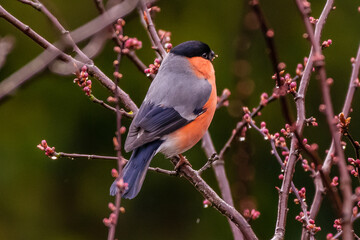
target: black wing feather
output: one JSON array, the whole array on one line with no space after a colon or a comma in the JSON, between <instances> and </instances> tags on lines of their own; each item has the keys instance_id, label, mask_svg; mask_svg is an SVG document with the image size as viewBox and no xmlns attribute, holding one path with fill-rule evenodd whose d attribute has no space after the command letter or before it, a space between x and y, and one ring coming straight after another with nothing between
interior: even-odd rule
<instances>
[{"instance_id":1,"label":"black wing feather","mask_svg":"<svg viewBox=\"0 0 360 240\"><path fill-rule=\"evenodd\" d=\"M173 108L160 106L148 102L144 102L141 106L130 127L129 131L128 136L125 143L125 149L127 152L132 150L148 142L153 141L178 129L186 125L191 121L184 118Z\"/></svg>"}]
</instances>

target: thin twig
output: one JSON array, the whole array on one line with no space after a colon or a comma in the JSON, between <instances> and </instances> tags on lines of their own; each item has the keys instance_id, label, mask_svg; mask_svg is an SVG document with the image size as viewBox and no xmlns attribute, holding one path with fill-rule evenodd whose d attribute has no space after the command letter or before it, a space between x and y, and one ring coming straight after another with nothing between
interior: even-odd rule
<instances>
[{"instance_id":1,"label":"thin twig","mask_svg":"<svg viewBox=\"0 0 360 240\"><path fill-rule=\"evenodd\" d=\"M201 176L204 171L210 168L215 161L219 160L219 158L215 152L208 160L204 165L205 166L201 167L198 171L198 174Z\"/></svg>"},{"instance_id":2,"label":"thin twig","mask_svg":"<svg viewBox=\"0 0 360 240\"><path fill-rule=\"evenodd\" d=\"M118 181L122 181L123 179L123 168L124 164L122 160L121 145L121 123L122 115L120 111L119 101L117 100L116 103L116 130L114 140L114 145L117 156L117 162L119 178ZM112 223L109 227L108 238L108 240L114 240L115 236L116 228L119 216L120 210L122 190L120 187L116 194L115 201L115 211L113 211L115 215L114 216ZM119 72L119 68L121 61L122 55L120 51L117 55L117 65L116 63L114 72L117 73ZM115 77L114 82L116 87L118 86L119 82L119 76L118 74L114 74ZM119 96L117 92L117 91L115 91L114 98L119 100ZM123 47L123 43L122 43L118 46L121 48Z\"/></svg>"},{"instance_id":3,"label":"thin twig","mask_svg":"<svg viewBox=\"0 0 360 240\"><path fill-rule=\"evenodd\" d=\"M72 47L74 52L76 52L79 56L81 61L88 64L92 65L93 61L86 56L80 49L74 41L71 36L69 31L67 31L53 14L46 8L44 4L43 4L38 0L31 1L27 0L17 0L25 4L27 4L31 6L45 15L55 27L57 29L58 29L63 36L64 41L65 41Z\"/></svg>"},{"instance_id":4,"label":"thin twig","mask_svg":"<svg viewBox=\"0 0 360 240\"><path fill-rule=\"evenodd\" d=\"M232 143L236 140L239 135L244 127L248 124L247 123L243 118L243 120L238 122L236 125L236 127L233 131L230 137L225 144L221 150L219 154L219 158L222 159L224 159L224 155L229 148L230 148ZM265 105L260 102L256 109L252 111L250 115L252 119L253 118L256 117L258 114L266 105ZM267 105L277 99L276 97L272 96L270 96L267 101Z\"/></svg>"},{"instance_id":5,"label":"thin twig","mask_svg":"<svg viewBox=\"0 0 360 240\"><path fill-rule=\"evenodd\" d=\"M102 106L107 109L112 111L116 113L117 112L116 108L113 107L105 103L104 101L97 98L92 94L89 97L89 99L95 103L96 103ZM134 115L132 112L127 112L123 109L121 109L119 110L121 115L131 119L135 116Z\"/></svg>"},{"instance_id":6,"label":"thin twig","mask_svg":"<svg viewBox=\"0 0 360 240\"><path fill-rule=\"evenodd\" d=\"M54 159L63 158L68 158L72 160L77 159L84 159L93 160L97 159L102 160L116 160L119 158L114 156L93 155L85 154L69 153L59 152L55 152L53 156L50 156L50 158L54 157ZM148 170L167 175L172 176L177 176L179 175L177 171L173 171L164 169L157 167L149 167ZM122 159L126 164L128 161L127 159L122 158Z\"/></svg>"},{"instance_id":7,"label":"thin twig","mask_svg":"<svg viewBox=\"0 0 360 240\"><path fill-rule=\"evenodd\" d=\"M258 132L265 138L269 138L270 144L275 157L280 165L282 170L285 170L285 166L283 161L277 151L274 139L270 137L270 139L267 134L266 134L251 120L249 123L250 126ZM292 192L299 201L302 211L304 214L305 225L309 225L309 218L307 213L308 211L308 207L306 203L304 198L300 197L299 192L292 180L291 183L291 188ZM288 151L287 147L286 150Z\"/></svg>"}]
</instances>

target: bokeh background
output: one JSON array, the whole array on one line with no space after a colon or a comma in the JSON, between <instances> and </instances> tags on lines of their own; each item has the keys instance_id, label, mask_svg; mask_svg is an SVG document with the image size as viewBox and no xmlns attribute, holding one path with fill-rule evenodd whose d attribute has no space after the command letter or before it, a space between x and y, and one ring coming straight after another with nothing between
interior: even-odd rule
<instances>
[{"instance_id":1,"label":"bokeh background","mask_svg":"<svg viewBox=\"0 0 360 240\"><path fill-rule=\"evenodd\" d=\"M115 117L113 113L89 101L79 87L73 83L73 76L59 76L46 71L37 76L28 84L20 89L9 99L0 105L0 239L105 239L108 231L101 221L110 214L107 203L114 200L108 193L112 178L109 171L117 165L113 161L99 160L73 160L65 159L51 160L35 147L43 138L58 151L106 155L114 155L112 140L115 130ZM157 2L161 9L154 20L158 29L164 29L172 32L172 43L175 45L187 40L201 40L209 44L219 56L214 63L217 78L218 94L225 88L231 89L230 106L217 111L210 129L217 151L221 149L242 114L241 106L256 107L262 92L271 94L274 82L271 78L272 70L267 51L259 26L246 1L228 0L224 1L174 0ZM231 239L232 235L225 217L211 208L203 208L201 196L186 180L149 172L142 190L136 199L122 201L127 212L121 216L116 235L120 239ZM269 239L273 233L276 220L278 195L275 186L280 186L280 168L270 152L270 146L256 132L249 130L245 142L236 143L226 155L226 167L236 208L242 210L246 207L254 207L261 212L260 218L251 224L260 239ZM325 50L327 75L335 80L332 89L335 112L340 113L352 67L349 59L355 56L360 39L358 1L336 1L336 10L330 12L321 40L333 39L333 45ZM309 53L309 44L302 36L304 28L294 1L261 1L266 16L275 33L275 40L280 60L287 64L286 70L293 75L297 64ZM17 41L5 65L0 71L0 82L43 51L39 46L4 20L0 18L0 36L12 35ZM67 29L72 30L99 15L92 1L42 0L44 4L55 14ZM307 117L314 116L319 120L319 127L305 129L304 135L312 142L319 143L319 155L324 157L330 141L324 117L317 109L322 100L318 83L313 75L307 97ZM52 42L58 40L59 34L41 13L14 0L0 0L0 4L11 13ZM122 79L120 85L139 106L151 82L125 57L121 65ZM152 63L155 56L151 49L147 35L135 11L126 18L125 34L143 41L143 48L137 52L146 65ZM279 103L275 102L264 109L257 122L266 121L271 132L278 131L285 124L280 112ZM334 232L332 225L335 216L329 202L325 200L316 222L323 230L317 235L323 240L328 232ZM301 209L293 203L293 196L290 196L286 239L298 238L302 225L294 219ZM112 62L115 58L113 44L110 40L100 55L95 58L95 62L108 76L112 76ZM298 187L307 186L307 199L310 204L314 188L308 173L304 173L299 164L296 169L294 181ZM194 168L199 168L205 163L206 158L199 144L186 153ZM356 139L360 138L358 103L360 99L356 95L353 105L351 132ZM93 92L99 99L106 99L109 92L94 80ZM174 167L160 154L153 160L152 165L170 169ZM318 17L325 1L312 1L313 16ZM208 170L203 177L218 191L212 170ZM346 156L354 156L352 149L348 147ZM124 125L128 126L130 121L124 119Z\"/></svg>"}]
</instances>

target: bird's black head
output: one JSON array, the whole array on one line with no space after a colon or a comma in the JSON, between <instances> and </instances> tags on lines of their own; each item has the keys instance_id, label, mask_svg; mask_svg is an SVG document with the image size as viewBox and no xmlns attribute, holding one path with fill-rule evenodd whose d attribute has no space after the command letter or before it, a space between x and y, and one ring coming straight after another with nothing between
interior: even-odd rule
<instances>
[{"instance_id":1,"label":"bird's black head","mask_svg":"<svg viewBox=\"0 0 360 240\"><path fill-rule=\"evenodd\" d=\"M207 59L211 61L215 58L215 54L210 48L208 45L202 42L198 41L188 41L180 44L173 48L173 49L169 52L177 55L184 56L189 58L194 57L201 57Z\"/></svg>"}]
</instances>

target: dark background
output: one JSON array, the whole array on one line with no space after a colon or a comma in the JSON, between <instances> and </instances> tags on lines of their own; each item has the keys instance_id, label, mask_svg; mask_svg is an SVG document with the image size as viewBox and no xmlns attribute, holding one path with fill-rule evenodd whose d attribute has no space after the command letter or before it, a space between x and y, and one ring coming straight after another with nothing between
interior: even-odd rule
<instances>
[{"instance_id":1,"label":"dark background","mask_svg":"<svg viewBox=\"0 0 360 240\"><path fill-rule=\"evenodd\" d=\"M35 147L45 138L51 146L55 146L57 151L107 155L114 155L112 140L115 130L115 114L89 101L80 88L73 83L74 76L58 76L47 71L35 77L28 85L18 90L8 101L0 104L0 239L106 239L107 229L101 221L111 213L106 206L113 198L108 195L112 178L109 171L117 165L113 161L99 160L73 160L65 159L51 160ZM158 29L164 29L172 32L172 43L176 45L187 40L200 40L208 43L219 56L214 62L217 78L218 94L225 88L231 89L230 106L217 111L210 129L217 151L221 149L242 114L241 107L245 105L251 108L257 106L261 92L271 93L274 86L272 67L266 52L266 47L254 15L250 13L247 1L176 1L158 1L161 11L154 20ZM121 215L117 231L118 239L231 239L232 235L225 217L212 208L203 209L201 196L186 180L149 172L142 190L136 199L122 201L127 213ZM270 145L254 131L247 131L247 141L235 144L226 155L226 167L231 186L236 208L242 210L246 207L254 207L261 212L260 218L251 224L260 239L269 239L273 233L276 220L278 195L275 186L280 186L280 168L270 151ZM350 58L355 56L360 39L358 3L351 1L337 1L336 10L331 12L324 29L322 40L333 39L333 45L325 50L327 75L335 79L332 90L335 112L340 113L351 72ZM270 24L275 31L275 40L280 60L286 63L288 72L294 75L296 66L309 52L309 43L302 37L304 27L294 1L262 1L262 6ZM0 36L11 35L16 38L16 44L0 74L0 82L43 51L39 46L4 20L0 18ZM92 1L43 0L44 4L55 14L67 29L73 30L95 17L98 13ZM324 157L330 142L328 130L324 117L318 110L321 96L316 78L312 77L306 101L307 117L314 116L319 120L319 128L306 128L304 134L310 141L319 143L319 156ZM0 0L0 4L11 13L52 42L58 40L59 34L41 13L16 1ZM139 106L151 82L125 58L121 64L121 72L124 76L119 86L127 92ZM126 18L125 34L143 41L143 49L136 52L146 64L152 63L154 58L146 33L140 23L138 15L134 12ZM280 131L284 124L278 101L265 108L256 122L266 121L270 132ZM328 232L336 232L332 227L334 216L330 203L325 200L316 222L322 229L318 237L323 240ZM298 238L302 225L294 220L300 210L290 195L286 239ZM112 62L115 58L113 44L110 40L101 54L93 60L111 78L113 70ZM298 163L294 180L297 187L307 186L307 200L310 205L314 188L308 173L304 173ZM199 168L207 161L199 143L185 154L195 168ZM360 137L358 103L360 98L356 95L353 105L351 132L356 139ZM106 99L109 92L93 79L93 94L101 99ZM153 160L152 165L172 169L172 165L160 155ZM313 16L318 17L325 1L312 1ZM218 191L212 170L208 170L203 177ZM355 157L349 145L346 157ZM130 121L124 119L124 125L128 126Z\"/></svg>"}]
</instances>

